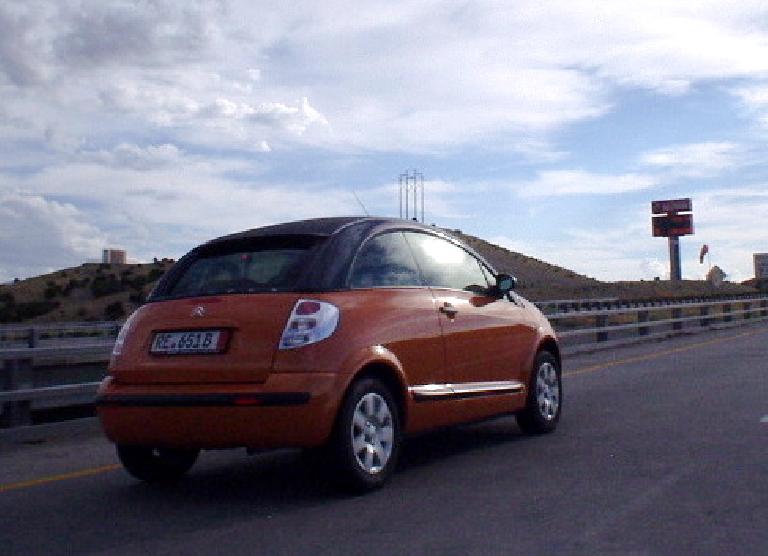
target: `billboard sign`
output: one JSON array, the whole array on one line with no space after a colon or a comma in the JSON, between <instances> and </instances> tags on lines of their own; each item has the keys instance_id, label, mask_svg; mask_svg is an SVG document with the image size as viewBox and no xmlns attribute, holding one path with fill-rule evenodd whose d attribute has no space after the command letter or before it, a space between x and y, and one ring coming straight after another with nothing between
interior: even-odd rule
<instances>
[{"instance_id":1,"label":"billboard sign","mask_svg":"<svg viewBox=\"0 0 768 556\"><path fill-rule=\"evenodd\" d=\"M768 253L755 253L753 256L754 258L755 278L760 279L768 279Z\"/></svg>"},{"instance_id":2,"label":"billboard sign","mask_svg":"<svg viewBox=\"0 0 768 556\"><path fill-rule=\"evenodd\" d=\"M652 218L652 228L654 237L677 237L685 235L690 235L694 233L692 214L674 214L666 216L659 216Z\"/></svg>"},{"instance_id":3,"label":"billboard sign","mask_svg":"<svg viewBox=\"0 0 768 556\"><path fill-rule=\"evenodd\" d=\"M684 198L682 199L652 201L652 214L664 214L682 212L692 212L692 202L690 198Z\"/></svg>"}]
</instances>

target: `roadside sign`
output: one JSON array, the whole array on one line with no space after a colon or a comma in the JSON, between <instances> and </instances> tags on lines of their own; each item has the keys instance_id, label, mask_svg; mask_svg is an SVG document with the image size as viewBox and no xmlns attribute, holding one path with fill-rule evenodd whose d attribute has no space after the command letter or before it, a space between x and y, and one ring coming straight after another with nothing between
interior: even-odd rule
<instances>
[{"instance_id":1,"label":"roadside sign","mask_svg":"<svg viewBox=\"0 0 768 556\"><path fill-rule=\"evenodd\" d=\"M691 198L684 198L682 199L652 201L652 214L662 214L682 212L692 212L692 203Z\"/></svg>"},{"instance_id":2,"label":"roadside sign","mask_svg":"<svg viewBox=\"0 0 768 556\"><path fill-rule=\"evenodd\" d=\"M652 228L654 237L676 237L686 235L690 235L694 233L692 214L672 214L672 215L652 217Z\"/></svg>"},{"instance_id":3,"label":"roadside sign","mask_svg":"<svg viewBox=\"0 0 768 556\"><path fill-rule=\"evenodd\" d=\"M652 236L657 237L667 237L669 245L670 265L670 281L681 281L680 248L680 236L691 235L695 232L693 228L692 203L691 198L684 198L680 199L651 201L652 215Z\"/></svg>"}]
</instances>

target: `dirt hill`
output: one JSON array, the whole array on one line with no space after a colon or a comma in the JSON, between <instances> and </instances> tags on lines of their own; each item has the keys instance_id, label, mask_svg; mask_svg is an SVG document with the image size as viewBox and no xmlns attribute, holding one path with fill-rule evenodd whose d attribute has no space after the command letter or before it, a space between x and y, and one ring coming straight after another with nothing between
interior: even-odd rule
<instances>
[{"instance_id":1,"label":"dirt hill","mask_svg":"<svg viewBox=\"0 0 768 556\"><path fill-rule=\"evenodd\" d=\"M456 236L481 254L499 271L514 275L518 280L518 290L524 295L532 299L589 298L600 297L599 293L606 284L597 280L556 265L509 250L476 237L462 233L458 230L445 230L450 234Z\"/></svg>"},{"instance_id":2,"label":"dirt hill","mask_svg":"<svg viewBox=\"0 0 768 556\"><path fill-rule=\"evenodd\" d=\"M725 283L717 288L705 281L694 281L686 280L675 283L667 280L604 282L585 276L559 266L514 252L471 235L465 234L458 230L444 230L459 238L485 257L497 270L511 274L518 278L518 291L527 298L534 300L619 298L629 300L686 297L712 297L726 295L755 293L756 289L748 285Z\"/></svg>"},{"instance_id":3,"label":"dirt hill","mask_svg":"<svg viewBox=\"0 0 768 556\"><path fill-rule=\"evenodd\" d=\"M25 322L118 320L129 314L143 301L155 283L174 263L169 259L164 259L153 263L143 264L86 264L0 286L0 323Z\"/></svg>"},{"instance_id":4,"label":"dirt hill","mask_svg":"<svg viewBox=\"0 0 768 556\"><path fill-rule=\"evenodd\" d=\"M132 312L145 298L156 282L173 264L172 260L165 259L145 264L87 264L0 286L0 323L28 322L120 320ZM687 281L672 283L668 281L602 282L555 265L508 250L457 230L445 230L464 241L484 256L500 271L510 273L518 278L518 291L527 298L534 300L611 298L640 299L727 295L753 293L756 289L747 285L725 283L718 289L703 281Z\"/></svg>"}]
</instances>

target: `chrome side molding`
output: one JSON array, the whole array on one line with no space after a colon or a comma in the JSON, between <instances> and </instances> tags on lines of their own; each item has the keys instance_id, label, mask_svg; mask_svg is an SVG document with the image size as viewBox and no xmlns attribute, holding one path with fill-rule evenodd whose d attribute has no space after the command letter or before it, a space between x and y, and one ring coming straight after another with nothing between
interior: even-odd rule
<instances>
[{"instance_id":1,"label":"chrome side molding","mask_svg":"<svg viewBox=\"0 0 768 556\"><path fill-rule=\"evenodd\" d=\"M416 401L439 400L454 398L520 393L525 390L524 384L518 381L491 381L487 382L476 382L435 384L415 385L408 388L409 392Z\"/></svg>"}]
</instances>

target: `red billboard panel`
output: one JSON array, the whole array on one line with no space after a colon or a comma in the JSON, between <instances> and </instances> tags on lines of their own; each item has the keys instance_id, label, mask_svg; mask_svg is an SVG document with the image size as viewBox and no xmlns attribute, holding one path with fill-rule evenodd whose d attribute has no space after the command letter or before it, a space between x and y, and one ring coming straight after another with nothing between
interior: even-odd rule
<instances>
[{"instance_id":1,"label":"red billboard panel","mask_svg":"<svg viewBox=\"0 0 768 556\"><path fill-rule=\"evenodd\" d=\"M692 235L694 232L692 214L673 214L673 215L653 217L652 219L653 237L674 237L686 235Z\"/></svg>"},{"instance_id":2,"label":"red billboard panel","mask_svg":"<svg viewBox=\"0 0 768 556\"><path fill-rule=\"evenodd\" d=\"M692 202L690 198L685 198L681 199L652 201L652 214L661 214L681 212L688 212L692 211Z\"/></svg>"}]
</instances>

